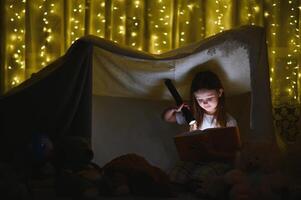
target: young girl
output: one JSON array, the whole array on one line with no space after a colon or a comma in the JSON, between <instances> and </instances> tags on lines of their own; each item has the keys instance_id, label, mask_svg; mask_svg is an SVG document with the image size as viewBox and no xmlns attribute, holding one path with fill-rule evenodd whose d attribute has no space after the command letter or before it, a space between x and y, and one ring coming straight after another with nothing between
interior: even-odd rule
<instances>
[{"instance_id":1,"label":"young girl","mask_svg":"<svg viewBox=\"0 0 301 200\"><path fill-rule=\"evenodd\" d=\"M220 80L216 74L210 71L203 71L196 74L192 82L191 87L190 93L191 97L191 110L196 120L196 123L190 126L190 130L194 130L198 129L202 130L208 128L237 126L237 122L230 114L226 113L225 108L225 96L223 87ZM183 104L179 107L174 107L166 110L163 114L164 120L168 122L176 122L180 124L185 124L185 119L183 115L180 111L185 104Z\"/></svg>"},{"instance_id":2,"label":"young girl","mask_svg":"<svg viewBox=\"0 0 301 200\"><path fill-rule=\"evenodd\" d=\"M225 111L225 95L223 87L220 80L216 74L210 71L204 71L196 74L192 82L190 91L191 99L191 104L190 109L196 120L196 124L190 125L190 130L194 130L198 129L202 130L207 128L228 127L237 126L236 120L229 114ZM192 191L200 195L209 195L204 185L207 180L215 176L222 176L227 170L231 169L231 164L219 161L215 162L204 162L200 161L196 162L186 162L180 161L171 172L170 175L171 181L188 187ZM176 122L180 124L186 123L183 115L181 112L182 107L187 105L183 104L179 107L172 107L163 112L163 117L166 122Z\"/></svg>"}]
</instances>

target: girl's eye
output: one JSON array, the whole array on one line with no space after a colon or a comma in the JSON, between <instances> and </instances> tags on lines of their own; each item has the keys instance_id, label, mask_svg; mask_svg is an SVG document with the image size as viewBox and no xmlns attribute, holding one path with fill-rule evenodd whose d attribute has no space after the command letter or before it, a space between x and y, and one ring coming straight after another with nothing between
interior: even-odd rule
<instances>
[{"instance_id":1,"label":"girl's eye","mask_svg":"<svg viewBox=\"0 0 301 200\"><path fill-rule=\"evenodd\" d=\"M211 98L202 99L198 99L196 100L200 103L207 102L212 102L214 99L214 97L209 97Z\"/></svg>"}]
</instances>

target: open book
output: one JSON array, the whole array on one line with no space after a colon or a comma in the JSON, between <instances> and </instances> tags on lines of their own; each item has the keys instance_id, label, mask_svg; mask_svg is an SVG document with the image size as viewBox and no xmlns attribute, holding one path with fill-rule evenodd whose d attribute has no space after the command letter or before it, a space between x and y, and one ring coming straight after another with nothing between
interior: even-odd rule
<instances>
[{"instance_id":1,"label":"open book","mask_svg":"<svg viewBox=\"0 0 301 200\"><path fill-rule=\"evenodd\" d=\"M203 130L198 130L189 132L185 132L177 135L174 138L175 143L180 159L184 161L201 161L220 160L231 161L234 159L237 152L241 146L240 136L239 131L237 127L228 127L224 128L211 128Z\"/></svg>"}]
</instances>

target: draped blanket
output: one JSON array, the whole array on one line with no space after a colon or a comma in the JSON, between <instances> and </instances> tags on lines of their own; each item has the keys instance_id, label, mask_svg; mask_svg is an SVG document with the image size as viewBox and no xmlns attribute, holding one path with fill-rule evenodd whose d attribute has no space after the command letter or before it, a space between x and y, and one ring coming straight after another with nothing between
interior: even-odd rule
<instances>
[{"instance_id":1,"label":"draped blanket","mask_svg":"<svg viewBox=\"0 0 301 200\"><path fill-rule=\"evenodd\" d=\"M159 55L153 55L133 50L93 36L87 36L78 40L68 49L67 53L0 98L0 114L1 160L8 160L22 152L30 143L34 134L47 134L55 143L61 136L74 135L90 138L97 164L103 165L115 157L127 153L136 153L143 156L151 163L168 170L178 158L171 137L185 128L163 122L160 115L164 108L174 104L168 91L164 84L164 79L168 78L172 80L184 99L189 99L188 93L191 80L194 74L200 70L209 69L215 72L220 76L225 88L230 110L241 126L242 135L251 135L256 138L266 138L273 137L273 132L269 83L269 73L265 33L263 28L254 26L245 26L240 28L227 31L193 44Z\"/></svg>"}]
</instances>

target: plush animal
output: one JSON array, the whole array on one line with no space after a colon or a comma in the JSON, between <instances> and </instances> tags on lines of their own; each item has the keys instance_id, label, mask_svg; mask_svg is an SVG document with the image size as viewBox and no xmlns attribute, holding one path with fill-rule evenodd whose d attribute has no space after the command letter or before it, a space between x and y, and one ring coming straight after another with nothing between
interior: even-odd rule
<instances>
[{"instance_id":1,"label":"plush animal","mask_svg":"<svg viewBox=\"0 0 301 200\"><path fill-rule=\"evenodd\" d=\"M281 153L276 143L271 142L253 141L244 144L240 155L238 160L236 169L231 170L225 174L224 179L225 183L230 186L229 196L231 200L252 199L260 200L271 199L279 200L286 196L288 191L288 179L283 173L281 169Z\"/></svg>"},{"instance_id":2,"label":"plush animal","mask_svg":"<svg viewBox=\"0 0 301 200\"><path fill-rule=\"evenodd\" d=\"M152 165L144 158L136 154L125 154L114 159L102 167L102 187L100 187L101 192L99 193L104 193L108 195L127 195L131 194L138 195L158 197L169 197L174 195L171 189L168 175L159 168Z\"/></svg>"},{"instance_id":3,"label":"plush animal","mask_svg":"<svg viewBox=\"0 0 301 200\"><path fill-rule=\"evenodd\" d=\"M58 196L84 199L87 198L93 198L99 195L99 188L98 183L101 178L101 169L95 164L91 161L93 158L93 153L90 146L87 138L76 136L66 136L56 143L55 148L55 156L54 161L56 168L57 173L56 180L56 191Z\"/></svg>"}]
</instances>

